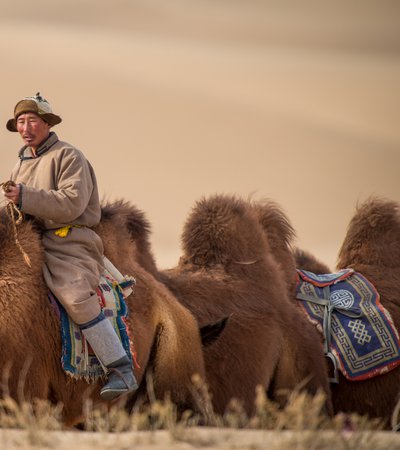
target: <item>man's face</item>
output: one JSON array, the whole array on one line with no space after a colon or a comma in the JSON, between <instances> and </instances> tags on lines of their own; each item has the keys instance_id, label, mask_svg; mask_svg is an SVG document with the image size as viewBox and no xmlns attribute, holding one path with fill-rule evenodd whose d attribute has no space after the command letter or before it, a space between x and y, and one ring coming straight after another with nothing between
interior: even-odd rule
<instances>
[{"instance_id":1,"label":"man's face","mask_svg":"<svg viewBox=\"0 0 400 450\"><path fill-rule=\"evenodd\" d=\"M36 114L28 112L23 114L19 115L16 121L17 126L17 130L21 136L26 146L30 146L34 150L36 150L41 142L45 140L48 136L50 131L50 125L48 124Z\"/></svg>"}]
</instances>

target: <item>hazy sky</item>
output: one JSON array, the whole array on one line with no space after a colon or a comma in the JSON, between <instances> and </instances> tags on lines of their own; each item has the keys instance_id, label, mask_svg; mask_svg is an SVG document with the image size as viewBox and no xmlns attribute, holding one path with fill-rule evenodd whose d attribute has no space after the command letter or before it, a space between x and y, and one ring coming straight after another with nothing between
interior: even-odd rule
<instances>
[{"instance_id":1,"label":"hazy sky","mask_svg":"<svg viewBox=\"0 0 400 450\"><path fill-rule=\"evenodd\" d=\"M393 1L337 1L332 4L317 1L215 0L112 0L70 0L62 5L50 0L0 0L1 107L0 120L5 124L17 100L40 91L64 121L54 129L60 138L80 148L96 169L101 196L110 200L121 198L129 200L145 212L153 227L153 250L161 268L174 265L179 258L182 226L196 200L214 193L235 193L244 197L271 198L283 206L297 232L299 245L313 252L333 267L337 252L356 204L373 194L400 200L399 166L400 162L400 26L400 3ZM9 132L3 127L0 137L2 149L0 181L7 180L21 142L19 136Z\"/></svg>"}]
</instances>

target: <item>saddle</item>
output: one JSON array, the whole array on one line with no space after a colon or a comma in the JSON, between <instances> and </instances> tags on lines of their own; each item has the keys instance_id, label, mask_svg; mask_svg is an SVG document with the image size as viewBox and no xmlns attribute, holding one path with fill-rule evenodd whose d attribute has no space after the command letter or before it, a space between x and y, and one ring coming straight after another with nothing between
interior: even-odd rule
<instances>
[{"instance_id":1,"label":"saddle","mask_svg":"<svg viewBox=\"0 0 400 450\"><path fill-rule=\"evenodd\" d=\"M104 369L77 324L71 319L62 305L49 290L48 297L60 321L62 346L62 354L61 361L64 371L73 378L82 378L89 382L95 381L104 374ZM137 366L136 355L127 321L128 311L125 299L132 293L135 282L134 277L123 276L108 259L104 258L105 271L96 290L99 303L107 319L110 320L128 356Z\"/></svg>"},{"instance_id":2,"label":"saddle","mask_svg":"<svg viewBox=\"0 0 400 450\"><path fill-rule=\"evenodd\" d=\"M333 365L333 375L329 381L338 383L338 369L349 380L363 380L386 373L400 364L400 345L399 334L388 311L381 304L379 294L371 282L362 275L352 269L345 269L336 273L319 275L303 270L297 270L296 297L301 308L312 323L316 325L323 336L324 353Z\"/></svg>"}]
</instances>

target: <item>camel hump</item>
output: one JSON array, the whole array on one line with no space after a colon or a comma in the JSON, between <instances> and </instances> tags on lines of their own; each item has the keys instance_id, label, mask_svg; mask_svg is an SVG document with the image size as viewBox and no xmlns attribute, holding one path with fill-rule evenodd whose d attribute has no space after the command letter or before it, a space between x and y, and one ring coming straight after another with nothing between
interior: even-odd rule
<instances>
[{"instance_id":1,"label":"camel hump","mask_svg":"<svg viewBox=\"0 0 400 450\"><path fill-rule=\"evenodd\" d=\"M151 231L151 227L143 212L128 202L122 200L118 200L111 203L106 203L102 205L102 220L111 220L117 217L123 220L125 225L126 225L132 238L136 240L143 240L147 241Z\"/></svg>"},{"instance_id":2,"label":"camel hump","mask_svg":"<svg viewBox=\"0 0 400 450\"><path fill-rule=\"evenodd\" d=\"M275 244L287 247L291 246L296 236L296 233L287 216L280 206L272 200L265 199L253 203L253 207L255 210L259 220L270 241L274 242Z\"/></svg>"},{"instance_id":3,"label":"camel hump","mask_svg":"<svg viewBox=\"0 0 400 450\"><path fill-rule=\"evenodd\" d=\"M196 203L184 226L182 237L183 254L183 260L204 267L219 265L226 266L232 262L242 263L255 261L262 258L266 251L266 241L263 231L254 211L247 202L235 196L225 195L215 195L208 198L204 198Z\"/></svg>"},{"instance_id":4,"label":"camel hump","mask_svg":"<svg viewBox=\"0 0 400 450\"><path fill-rule=\"evenodd\" d=\"M383 267L398 267L400 263L400 203L389 199L375 197L371 197L359 206L349 224L346 235L339 253L338 262L338 267L345 267L356 264L378 264Z\"/></svg>"},{"instance_id":5,"label":"camel hump","mask_svg":"<svg viewBox=\"0 0 400 450\"><path fill-rule=\"evenodd\" d=\"M375 197L371 197L359 206L358 207L355 215L351 221L349 226L349 230L353 229L359 233L366 232L370 235L372 230L376 234L380 234L400 230L400 207L399 203L392 200Z\"/></svg>"},{"instance_id":6,"label":"camel hump","mask_svg":"<svg viewBox=\"0 0 400 450\"><path fill-rule=\"evenodd\" d=\"M113 223L117 229L126 229L130 238L135 244L137 251L137 259L141 266L157 277L157 270L155 260L151 249L150 240L151 226L144 213L133 205L125 201L119 200L114 202L103 204L102 207L101 224Z\"/></svg>"},{"instance_id":7,"label":"camel hump","mask_svg":"<svg viewBox=\"0 0 400 450\"><path fill-rule=\"evenodd\" d=\"M324 263L319 260L311 253L300 248L296 247L293 252L295 259L297 268L300 269L306 270L313 273L318 274L324 274L331 273L330 268Z\"/></svg>"}]
</instances>

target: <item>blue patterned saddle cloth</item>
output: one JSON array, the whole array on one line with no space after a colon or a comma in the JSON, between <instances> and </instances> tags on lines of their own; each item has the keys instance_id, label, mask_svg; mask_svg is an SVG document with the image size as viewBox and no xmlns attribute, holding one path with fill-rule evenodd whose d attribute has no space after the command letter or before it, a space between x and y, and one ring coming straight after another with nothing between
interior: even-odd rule
<instances>
[{"instance_id":1,"label":"blue patterned saddle cloth","mask_svg":"<svg viewBox=\"0 0 400 450\"><path fill-rule=\"evenodd\" d=\"M345 269L336 273L319 275L303 270L297 270L298 278L296 290L296 298L309 319L323 333L325 354L332 360L335 370L339 369L348 380L364 380L388 372L400 364L400 344L398 332L389 313L381 304L379 294L374 287L365 277L351 269ZM331 381L337 381L337 374Z\"/></svg>"}]
</instances>

